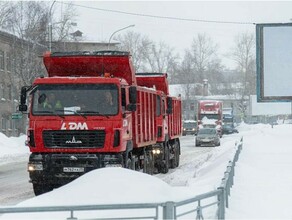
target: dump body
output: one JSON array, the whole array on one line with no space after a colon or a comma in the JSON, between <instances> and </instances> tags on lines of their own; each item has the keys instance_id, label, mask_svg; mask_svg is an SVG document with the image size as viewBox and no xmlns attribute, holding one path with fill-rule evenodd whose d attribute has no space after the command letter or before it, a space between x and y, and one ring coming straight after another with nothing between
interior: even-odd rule
<instances>
[{"instance_id":1,"label":"dump body","mask_svg":"<svg viewBox=\"0 0 292 220\"><path fill-rule=\"evenodd\" d=\"M168 130L163 132L169 139L173 139L181 137L182 132L182 103L180 98L176 97L171 97L169 94L169 87L166 73L137 73L136 77L138 85L154 89L163 92L157 94L159 100L163 103L163 107L164 111L162 117L167 115L164 120L167 125L163 126ZM167 107L168 109L167 102L169 98L172 107L172 111L166 114ZM158 118L160 122L159 125L162 126L163 122ZM156 129L159 131L159 128Z\"/></svg>"}]
</instances>

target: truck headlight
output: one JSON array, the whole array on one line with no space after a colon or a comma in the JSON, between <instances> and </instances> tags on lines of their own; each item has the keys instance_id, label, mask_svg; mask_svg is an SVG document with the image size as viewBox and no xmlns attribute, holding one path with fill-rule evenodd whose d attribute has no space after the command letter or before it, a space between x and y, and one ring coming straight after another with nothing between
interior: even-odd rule
<instances>
[{"instance_id":1,"label":"truck headlight","mask_svg":"<svg viewBox=\"0 0 292 220\"><path fill-rule=\"evenodd\" d=\"M28 168L27 168L29 172L38 171L44 170L43 169L43 164L40 162L36 163L30 163L28 164Z\"/></svg>"},{"instance_id":2,"label":"truck headlight","mask_svg":"<svg viewBox=\"0 0 292 220\"><path fill-rule=\"evenodd\" d=\"M152 152L153 154L157 154L157 155L161 153L161 150L159 149L153 149Z\"/></svg>"}]
</instances>

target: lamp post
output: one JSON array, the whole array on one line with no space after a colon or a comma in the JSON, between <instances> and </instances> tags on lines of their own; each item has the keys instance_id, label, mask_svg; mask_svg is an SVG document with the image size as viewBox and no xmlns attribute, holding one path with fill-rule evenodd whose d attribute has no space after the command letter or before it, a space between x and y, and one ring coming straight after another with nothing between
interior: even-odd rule
<instances>
[{"instance_id":1,"label":"lamp post","mask_svg":"<svg viewBox=\"0 0 292 220\"><path fill-rule=\"evenodd\" d=\"M51 4L51 6L49 12L49 50L51 53L52 45L52 17L51 13L54 3L55 5L56 0Z\"/></svg>"},{"instance_id":2,"label":"lamp post","mask_svg":"<svg viewBox=\"0 0 292 220\"><path fill-rule=\"evenodd\" d=\"M208 80L207 79L203 79L203 96L208 96Z\"/></svg>"},{"instance_id":3,"label":"lamp post","mask_svg":"<svg viewBox=\"0 0 292 220\"><path fill-rule=\"evenodd\" d=\"M109 39L108 44L108 49L109 51L110 42L112 38L114 35L115 34L118 32L131 27L134 27L136 25L132 24L134 25L130 25L123 28L119 29L112 33Z\"/></svg>"}]
</instances>

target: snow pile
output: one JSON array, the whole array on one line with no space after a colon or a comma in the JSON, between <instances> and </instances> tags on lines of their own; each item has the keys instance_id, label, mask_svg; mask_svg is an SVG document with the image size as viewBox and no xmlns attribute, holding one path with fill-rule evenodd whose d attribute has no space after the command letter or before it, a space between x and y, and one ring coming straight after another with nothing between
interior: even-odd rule
<instances>
[{"instance_id":1,"label":"snow pile","mask_svg":"<svg viewBox=\"0 0 292 220\"><path fill-rule=\"evenodd\" d=\"M218 120L214 119L208 119L207 117L203 117L202 120L202 124L205 125L214 125L215 126L216 125L216 121Z\"/></svg>"},{"instance_id":2,"label":"snow pile","mask_svg":"<svg viewBox=\"0 0 292 220\"><path fill-rule=\"evenodd\" d=\"M27 136L23 135L19 137L12 137L8 138L7 136L2 133L0 133L0 165L9 163L17 161L24 161L28 160L29 153L29 149L25 144L26 137Z\"/></svg>"},{"instance_id":3,"label":"snow pile","mask_svg":"<svg viewBox=\"0 0 292 220\"><path fill-rule=\"evenodd\" d=\"M112 204L113 201L118 204L139 203L158 203L168 201L172 201L185 198L189 196L188 192L184 192L169 185L163 181L151 175L123 168L100 168L92 171L82 176L70 183L49 193L44 194L21 203L18 205L25 206L45 206L68 205L108 204Z\"/></svg>"},{"instance_id":4,"label":"snow pile","mask_svg":"<svg viewBox=\"0 0 292 220\"><path fill-rule=\"evenodd\" d=\"M38 196L20 203L16 206L21 207L54 206L62 206L102 204L118 204L141 203L160 203L170 201L179 201L196 196L187 188L177 187L173 187L161 180L153 176L139 172L123 168L102 168L100 169L94 170L84 175L70 183L60 188L56 189L51 192ZM7 214L1 217L1 219L30 219L30 220L37 219L55 219L65 219L69 216L69 212L65 213L56 213L14 214ZM111 211L110 213L104 212L98 214L98 218L112 217L115 215L120 218L123 211L118 211L114 215L115 211ZM89 212L75 214L80 218L92 218L96 217L96 214ZM131 211L131 215L145 215L145 212L139 210Z\"/></svg>"}]
</instances>

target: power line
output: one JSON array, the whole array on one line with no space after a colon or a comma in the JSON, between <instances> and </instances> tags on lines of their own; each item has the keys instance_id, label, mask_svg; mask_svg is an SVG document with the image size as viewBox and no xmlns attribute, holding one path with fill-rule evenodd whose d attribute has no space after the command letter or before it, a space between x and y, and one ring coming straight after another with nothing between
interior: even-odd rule
<instances>
[{"instance_id":1,"label":"power line","mask_svg":"<svg viewBox=\"0 0 292 220\"><path fill-rule=\"evenodd\" d=\"M173 20L184 21L193 22L210 23L227 24L246 25L254 25L257 23L247 22L229 21L210 20L200 19L183 18L166 16L152 15L147 14L143 14L128 12L116 10L106 9L94 7L86 6L73 3L69 3L63 2L62 3L63 4L69 4L74 6L79 7L96 10L108 12L121 14L134 16L145 17L163 19ZM57 1L59 3L60 3L62 2Z\"/></svg>"}]
</instances>

